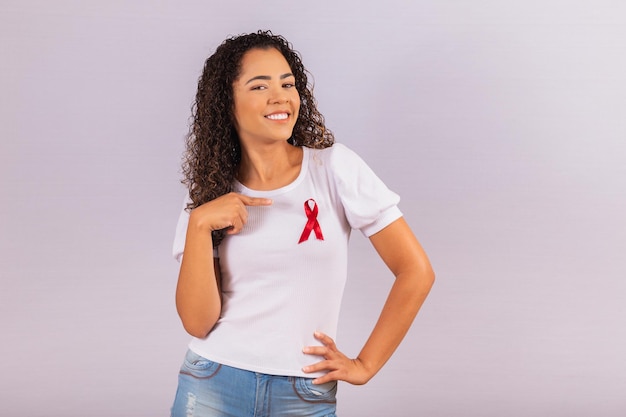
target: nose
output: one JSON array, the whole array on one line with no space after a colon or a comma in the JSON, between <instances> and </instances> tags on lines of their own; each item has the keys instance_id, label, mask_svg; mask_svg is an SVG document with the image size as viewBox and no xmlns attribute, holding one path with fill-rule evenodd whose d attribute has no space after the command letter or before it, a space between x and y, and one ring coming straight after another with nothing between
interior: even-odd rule
<instances>
[{"instance_id":1,"label":"nose","mask_svg":"<svg viewBox=\"0 0 626 417\"><path fill-rule=\"evenodd\" d=\"M290 100L289 99L287 94L282 87L276 88L276 87L271 89L272 93L270 96L269 101L271 104L282 104L286 103Z\"/></svg>"},{"instance_id":2,"label":"nose","mask_svg":"<svg viewBox=\"0 0 626 417\"><path fill-rule=\"evenodd\" d=\"M284 95L278 95L274 96L270 99L270 103L273 104L283 104L288 102L289 100L286 95L282 94Z\"/></svg>"}]
</instances>

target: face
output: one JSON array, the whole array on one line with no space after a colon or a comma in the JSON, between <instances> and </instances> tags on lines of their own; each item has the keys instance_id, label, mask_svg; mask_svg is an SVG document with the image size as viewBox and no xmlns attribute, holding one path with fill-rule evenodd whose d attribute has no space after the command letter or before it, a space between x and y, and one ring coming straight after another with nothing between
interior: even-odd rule
<instances>
[{"instance_id":1,"label":"face","mask_svg":"<svg viewBox=\"0 0 626 417\"><path fill-rule=\"evenodd\" d=\"M239 78L233 84L234 112L235 126L241 142L243 146L280 141L285 141L290 138L297 119L300 105L300 100L298 92L295 86L295 78L286 60L278 50L274 48L268 49L253 49L245 53L242 58Z\"/></svg>"}]
</instances>

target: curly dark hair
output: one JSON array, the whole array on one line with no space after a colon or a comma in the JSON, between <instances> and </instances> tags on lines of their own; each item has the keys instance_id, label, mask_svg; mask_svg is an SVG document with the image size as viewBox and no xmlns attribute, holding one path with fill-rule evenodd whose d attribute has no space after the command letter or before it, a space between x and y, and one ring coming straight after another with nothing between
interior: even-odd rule
<instances>
[{"instance_id":1,"label":"curly dark hair","mask_svg":"<svg viewBox=\"0 0 626 417\"><path fill-rule=\"evenodd\" d=\"M334 136L330 130L326 129L323 117L318 110L307 75L299 55L285 38L267 30L227 38L206 61L199 81L196 97L192 109L192 123L186 139L186 149L183 159L183 182L189 189L190 202L186 208L190 210L230 192L241 158L240 142L233 122L233 83L239 78L242 57L248 50L276 48L285 57L295 78L295 85L301 100L298 118L288 142L295 146L303 146L311 148L324 148L334 145ZM225 234L225 230L213 231L213 243L216 248L221 242Z\"/></svg>"}]
</instances>

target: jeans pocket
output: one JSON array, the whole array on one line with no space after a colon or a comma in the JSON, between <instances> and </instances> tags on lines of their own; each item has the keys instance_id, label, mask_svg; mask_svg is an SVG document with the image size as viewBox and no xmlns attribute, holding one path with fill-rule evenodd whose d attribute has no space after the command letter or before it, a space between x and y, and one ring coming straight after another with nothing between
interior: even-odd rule
<instances>
[{"instance_id":1,"label":"jeans pocket","mask_svg":"<svg viewBox=\"0 0 626 417\"><path fill-rule=\"evenodd\" d=\"M212 361L201 356L188 349L181 369L179 373L189 375L196 378L206 379L211 378L217 374L221 367L221 364Z\"/></svg>"},{"instance_id":2,"label":"jeans pocket","mask_svg":"<svg viewBox=\"0 0 626 417\"><path fill-rule=\"evenodd\" d=\"M304 400L306 401L323 402L336 402L337 381L332 381L322 384L312 384L313 378L306 378L296 377L293 384L296 394Z\"/></svg>"}]
</instances>

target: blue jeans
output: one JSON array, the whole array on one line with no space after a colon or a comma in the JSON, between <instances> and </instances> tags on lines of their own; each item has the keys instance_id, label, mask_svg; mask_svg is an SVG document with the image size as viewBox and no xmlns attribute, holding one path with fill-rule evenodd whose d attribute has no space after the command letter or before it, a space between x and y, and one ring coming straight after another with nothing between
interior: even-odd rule
<instances>
[{"instance_id":1,"label":"blue jeans","mask_svg":"<svg viewBox=\"0 0 626 417\"><path fill-rule=\"evenodd\" d=\"M208 360L188 350L179 374L179 383L171 415L173 417L281 417L285 416L335 417L337 383L335 381L319 385L313 385L310 378L268 375L234 368Z\"/></svg>"}]
</instances>

